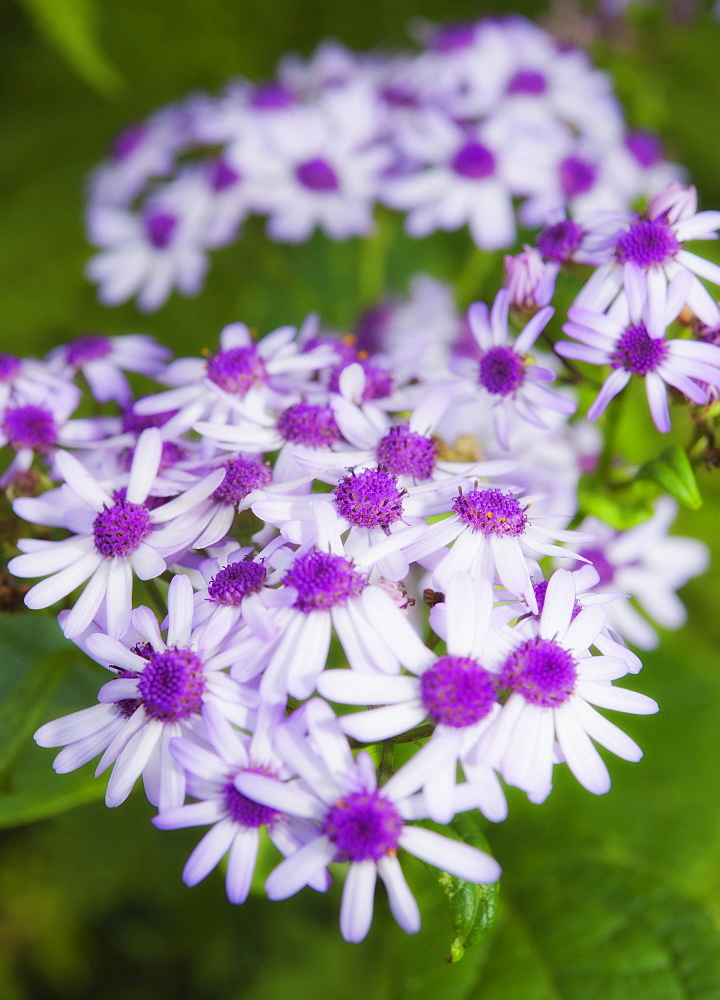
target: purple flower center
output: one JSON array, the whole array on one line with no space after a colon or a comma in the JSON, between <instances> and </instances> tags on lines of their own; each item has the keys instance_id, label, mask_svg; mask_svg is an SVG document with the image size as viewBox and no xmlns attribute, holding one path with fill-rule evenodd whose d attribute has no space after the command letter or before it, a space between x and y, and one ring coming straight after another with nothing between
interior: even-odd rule
<instances>
[{"instance_id":1,"label":"purple flower center","mask_svg":"<svg viewBox=\"0 0 720 1000\"><path fill-rule=\"evenodd\" d=\"M391 372L381 366L373 364L363 357L354 357L337 366L332 370L329 382L329 391L334 392L339 392L339 384L341 372L350 364L359 363L365 373L365 382L362 394L362 401L365 402L376 399L385 398L391 394L393 389L393 376Z\"/></svg>"},{"instance_id":2,"label":"purple flower center","mask_svg":"<svg viewBox=\"0 0 720 1000\"><path fill-rule=\"evenodd\" d=\"M128 127L121 131L115 138L112 143L110 153L112 159L119 162L130 156L141 144L145 138L147 131L146 127L141 124L136 124Z\"/></svg>"},{"instance_id":3,"label":"purple flower center","mask_svg":"<svg viewBox=\"0 0 720 1000\"><path fill-rule=\"evenodd\" d=\"M469 525L474 531L482 531L485 536L495 535L516 537L524 533L527 522L527 516L517 499L509 494L505 494L499 489L491 488L483 490L473 490L467 493L460 492L453 502L453 509L459 516L462 522Z\"/></svg>"},{"instance_id":4,"label":"purple flower center","mask_svg":"<svg viewBox=\"0 0 720 1000\"><path fill-rule=\"evenodd\" d=\"M368 860L377 861L388 855L396 852L403 827L403 821L395 805L376 791L368 792L364 791L347 794L327 812L320 831L336 845L337 853L336 861L360 862Z\"/></svg>"},{"instance_id":5,"label":"purple flower center","mask_svg":"<svg viewBox=\"0 0 720 1000\"><path fill-rule=\"evenodd\" d=\"M597 173L597 169L595 165L579 157L569 156L562 161L559 168L559 179L562 190L566 198L571 198L589 191L594 185Z\"/></svg>"},{"instance_id":6,"label":"purple flower center","mask_svg":"<svg viewBox=\"0 0 720 1000\"><path fill-rule=\"evenodd\" d=\"M336 172L326 159L318 157L304 162L296 166L295 175L299 183L304 187L310 190L324 193L339 190L339 182Z\"/></svg>"},{"instance_id":7,"label":"purple flower center","mask_svg":"<svg viewBox=\"0 0 720 1000\"><path fill-rule=\"evenodd\" d=\"M212 190L216 192L221 192L226 190L235 185L241 178L241 174L232 167L224 158L221 157L208 163L207 170L208 182Z\"/></svg>"},{"instance_id":8,"label":"purple flower center","mask_svg":"<svg viewBox=\"0 0 720 1000\"><path fill-rule=\"evenodd\" d=\"M407 475L419 480L430 479L435 468L437 452L437 443L434 438L425 436L412 431L407 426L395 425L389 431L379 442L376 449L377 463L395 475Z\"/></svg>"},{"instance_id":9,"label":"purple flower center","mask_svg":"<svg viewBox=\"0 0 720 1000\"><path fill-rule=\"evenodd\" d=\"M642 376L656 369L666 356L667 352L667 344L663 338L651 338L648 333L644 324L628 327L619 339L610 359L611 366L615 369L621 368Z\"/></svg>"},{"instance_id":10,"label":"purple flower center","mask_svg":"<svg viewBox=\"0 0 720 1000\"><path fill-rule=\"evenodd\" d=\"M298 557L283 579L284 585L295 588L298 595L293 606L303 613L309 614L315 611L326 611L338 606L345 605L349 599L359 596L365 586L365 580L350 562L338 555L324 552L314 551Z\"/></svg>"},{"instance_id":11,"label":"purple flower center","mask_svg":"<svg viewBox=\"0 0 720 1000\"><path fill-rule=\"evenodd\" d=\"M267 575L266 567L261 563L249 560L231 563L219 570L211 580L208 589L208 599L216 604L230 606L238 606L248 595L259 592L263 588Z\"/></svg>"},{"instance_id":12,"label":"purple flower center","mask_svg":"<svg viewBox=\"0 0 720 1000\"><path fill-rule=\"evenodd\" d=\"M497 699L492 677L477 661L467 657L447 655L438 659L420 678L420 685L422 702L433 722L456 728L462 728L476 724L488 715Z\"/></svg>"},{"instance_id":13,"label":"purple flower center","mask_svg":"<svg viewBox=\"0 0 720 1000\"><path fill-rule=\"evenodd\" d=\"M85 363L105 357L109 354L112 348L111 341L107 337L95 334L89 334L71 341L66 347L66 358L68 363L76 367L80 367Z\"/></svg>"},{"instance_id":14,"label":"purple flower center","mask_svg":"<svg viewBox=\"0 0 720 1000\"><path fill-rule=\"evenodd\" d=\"M496 346L487 351L481 359L479 367L479 382L492 394L505 396L515 391L522 385L525 377L525 368L522 358L509 348L502 346Z\"/></svg>"},{"instance_id":15,"label":"purple flower center","mask_svg":"<svg viewBox=\"0 0 720 1000\"><path fill-rule=\"evenodd\" d=\"M451 166L458 175L474 180L484 179L492 174L495 168L495 159L489 148L476 141L470 141L460 148L455 154Z\"/></svg>"},{"instance_id":16,"label":"purple flower center","mask_svg":"<svg viewBox=\"0 0 720 1000\"><path fill-rule=\"evenodd\" d=\"M278 83L267 83L258 86L254 89L250 101L251 106L259 110L267 110L284 109L292 106L296 103L296 99L292 92L282 85Z\"/></svg>"},{"instance_id":17,"label":"purple flower center","mask_svg":"<svg viewBox=\"0 0 720 1000\"><path fill-rule=\"evenodd\" d=\"M145 216L144 222L146 235L151 245L157 249L165 249L171 244L179 220L177 216L168 212L158 210L148 212Z\"/></svg>"},{"instance_id":18,"label":"purple flower center","mask_svg":"<svg viewBox=\"0 0 720 1000\"><path fill-rule=\"evenodd\" d=\"M476 28L474 24L458 22L445 25L437 29L432 36L431 45L433 51L446 53L453 52L471 46L475 40Z\"/></svg>"},{"instance_id":19,"label":"purple flower center","mask_svg":"<svg viewBox=\"0 0 720 1000\"><path fill-rule=\"evenodd\" d=\"M227 392L244 397L253 386L263 384L267 379L267 372L264 363L255 346L250 345L232 348L219 352L208 361L207 368L207 374L211 381Z\"/></svg>"},{"instance_id":20,"label":"purple flower center","mask_svg":"<svg viewBox=\"0 0 720 1000\"><path fill-rule=\"evenodd\" d=\"M6 409L3 420L3 426L12 446L16 449L28 448L40 450L45 450L55 444L57 436L57 428L52 413L43 406L29 405Z\"/></svg>"},{"instance_id":21,"label":"purple flower center","mask_svg":"<svg viewBox=\"0 0 720 1000\"><path fill-rule=\"evenodd\" d=\"M148 657L148 663L139 676L138 689L146 711L152 718L165 722L177 722L186 719L201 710L205 681L202 662L192 650L169 647L164 652L152 652Z\"/></svg>"},{"instance_id":22,"label":"purple flower center","mask_svg":"<svg viewBox=\"0 0 720 1000\"><path fill-rule=\"evenodd\" d=\"M642 267L648 268L655 265L662 265L673 259L680 250L680 245L666 220L662 217L655 219L640 219L633 223L627 231L619 237L614 255L620 264L632 262Z\"/></svg>"},{"instance_id":23,"label":"purple flower center","mask_svg":"<svg viewBox=\"0 0 720 1000\"><path fill-rule=\"evenodd\" d=\"M0 353L0 381L10 381L16 376L20 369L21 363L17 357L6 353Z\"/></svg>"},{"instance_id":24,"label":"purple flower center","mask_svg":"<svg viewBox=\"0 0 720 1000\"><path fill-rule=\"evenodd\" d=\"M213 499L226 505L235 506L247 497L250 492L268 484L272 478L272 470L266 465L258 461L238 458L224 463L225 477L212 495Z\"/></svg>"},{"instance_id":25,"label":"purple flower center","mask_svg":"<svg viewBox=\"0 0 720 1000\"><path fill-rule=\"evenodd\" d=\"M547 80L543 74L534 70L518 70L508 83L506 90L507 94L517 94L540 95L544 94L547 89Z\"/></svg>"},{"instance_id":26,"label":"purple flower center","mask_svg":"<svg viewBox=\"0 0 720 1000\"><path fill-rule=\"evenodd\" d=\"M554 641L537 637L526 641L510 654L503 666L500 680L502 685L520 694L528 703L546 708L558 707L568 701L574 690L577 677L576 663L570 653Z\"/></svg>"},{"instance_id":27,"label":"purple flower center","mask_svg":"<svg viewBox=\"0 0 720 1000\"><path fill-rule=\"evenodd\" d=\"M608 560L603 551L596 549L583 549L579 554L584 558L589 560L598 573L600 586L609 586L613 583L616 572L616 567Z\"/></svg>"},{"instance_id":28,"label":"purple flower center","mask_svg":"<svg viewBox=\"0 0 720 1000\"><path fill-rule=\"evenodd\" d=\"M582 243L583 231L580 225L571 220L564 220L543 229L537 239L537 248L544 259L561 263L569 259Z\"/></svg>"},{"instance_id":29,"label":"purple flower center","mask_svg":"<svg viewBox=\"0 0 720 1000\"><path fill-rule=\"evenodd\" d=\"M541 615L544 607L547 589L549 581L541 581L540 583L533 585L533 589L536 599L538 607L537 618ZM582 607L577 600L575 600L571 617L572 621L582 609Z\"/></svg>"},{"instance_id":30,"label":"purple flower center","mask_svg":"<svg viewBox=\"0 0 720 1000\"><path fill-rule=\"evenodd\" d=\"M96 551L105 558L124 558L132 554L152 531L152 525L148 508L145 504L135 504L120 497L109 508L106 504L93 522L93 536Z\"/></svg>"},{"instance_id":31,"label":"purple flower center","mask_svg":"<svg viewBox=\"0 0 720 1000\"><path fill-rule=\"evenodd\" d=\"M355 325L358 347L370 354L380 351L385 347L388 328L395 312L395 306L389 302L385 301L368 308L361 313Z\"/></svg>"},{"instance_id":32,"label":"purple flower center","mask_svg":"<svg viewBox=\"0 0 720 1000\"><path fill-rule=\"evenodd\" d=\"M230 818L236 823L244 827L255 828L272 824L280 814L278 810L258 803L247 797L236 789L232 779L223 786L223 799L226 811ZM261 768L248 767L243 769L243 773L254 773L267 774L268 772Z\"/></svg>"},{"instance_id":33,"label":"purple flower center","mask_svg":"<svg viewBox=\"0 0 720 1000\"><path fill-rule=\"evenodd\" d=\"M278 417L277 430L285 441L313 448L322 448L329 447L341 439L341 433L337 425L332 408L328 405L300 402L289 407Z\"/></svg>"},{"instance_id":34,"label":"purple flower center","mask_svg":"<svg viewBox=\"0 0 720 1000\"><path fill-rule=\"evenodd\" d=\"M382 469L366 469L356 474L352 473L341 480L334 490L334 504L339 514L355 526L370 528L378 526L384 528L401 518L403 513L403 495L405 491L398 489L396 477Z\"/></svg>"},{"instance_id":35,"label":"purple flower center","mask_svg":"<svg viewBox=\"0 0 720 1000\"><path fill-rule=\"evenodd\" d=\"M627 133L624 140L625 146L641 167L647 169L657 164L662 158L663 152L662 145L658 137L652 133L642 130L635 130Z\"/></svg>"}]
</instances>

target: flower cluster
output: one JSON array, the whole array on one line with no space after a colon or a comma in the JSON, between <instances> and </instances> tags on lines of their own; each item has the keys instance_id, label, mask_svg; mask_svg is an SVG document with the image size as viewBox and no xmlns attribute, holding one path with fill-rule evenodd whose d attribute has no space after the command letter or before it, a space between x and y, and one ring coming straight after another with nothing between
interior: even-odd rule
<instances>
[{"instance_id":1,"label":"flower cluster","mask_svg":"<svg viewBox=\"0 0 720 1000\"><path fill-rule=\"evenodd\" d=\"M660 140L652 133L628 128L608 76L593 67L584 52L563 46L534 24L515 16L425 28L417 53L356 54L334 42L323 42L309 60L284 57L272 82L261 84L235 78L218 98L196 94L129 127L114 139L108 159L90 176L87 227L90 242L99 249L86 270L107 306L135 297L141 310L157 310L174 288L188 296L200 291L208 265L208 251L237 241L244 220L251 215L264 217L269 239L301 244L317 229L335 241L372 233L376 205L404 212L406 230L414 238L467 226L475 245L488 251L513 245L518 224L535 229L570 212L581 219L597 209L626 210L637 198L656 195L668 181L681 179L681 169L665 160Z\"/></svg>"},{"instance_id":2,"label":"flower cluster","mask_svg":"<svg viewBox=\"0 0 720 1000\"><path fill-rule=\"evenodd\" d=\"M2 427L17 453L4 477L16 492L15 514L41 529L20 540L9 570L20 578L40 578L25 595L31 609L65 603L58 620L65 634L107 671L95 705L41 726L35 740L43 747L61 747L54 769L67 773L98 757L97 774L110 770L106 804L120 806L141 777L159 828L208 827L183 870L185 884L196 885L227 855L227 898L241 904L250 891L262 836L270 837L281 857L264 884L269 899L287 898L305 886L327 890L331 864L346 870L339 925L346 940L360 941L370 929L377 876L384 883L393 917L408 933L418 930L421 916L401 868L402 850L469 882L493 883L500 875L499 863L483 851L417 824L426 819L449 825L457 814L476 810L495 823L508 813L503 785L517 786L535 803L550 795L555 769L566 765L584 788L598 795L610 788L610 773L595 744L631 762L641 757L640 746L598 710L643 714L657 711L654 700L617 683L641 668L620 633L647 647L655 635L626 594L666 625L680 625L683 611L674 590L706 563L701 543L665 537L675 509L661 497L653 519L624 533L588 519L577 528L579 476L597 463L601 441L576 411L573 388L555 376L560 362L536 347L553 314L548 297L516 334L534 284L525 282L521 304L509 286L460 317L445 286L419 276L407 301L384 302L361 320L356 341L322 332L316 316L258 339L242 322L225 327L216 349L173 361L149 338L80 338L40 362L3 358ZM553 223L524 255L539 254L542 269L579 255L605 256L571 311L566 331L592 347L561 353L648 378L655 372L699 405L720 382L720 347L704 339L664 340L666 321L691 308L698 322L715 318L701 277L715 276L680 247L683 239L715 230L718 213L695 214L692 193L672 187L642 216L623 216L609 236L605 216L592 217L565 256L556 251L575 223ZM116 400L121 414L72 422L81 374L96 401ZM642 324L660 362L639 367L622 323ZM139 371L157 381L157 391L134 400L124 371ZM402 742L422 745L401 767L393 768L393 747ZM133 596L144 581L164 609L160 616ZM43 492L25 476L34 459L52 485ZM436 77L450 46L450 37L428 54ZM308 68L287 65L288 79L307 79ZM36 437L18 433L22 415Z\"/></svg>"}]
</instances>

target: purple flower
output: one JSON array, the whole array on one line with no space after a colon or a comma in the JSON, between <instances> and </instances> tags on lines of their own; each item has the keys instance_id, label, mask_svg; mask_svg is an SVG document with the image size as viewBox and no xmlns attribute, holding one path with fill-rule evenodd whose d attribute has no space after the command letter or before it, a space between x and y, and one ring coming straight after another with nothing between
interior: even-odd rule
<instances>
[{"instance_id":1,"label":"purple flower","mask_svg":"<svg viewBox=\"0 0 720 1000\"><path fill-rule=\"evenodd\" d=\"M561 356L601 365L608 365L613 369L588 412L589 420L597 419L612 399L636 376L644 379L648 402L654 423L659 431L668 432L671 428L666 385L675 387L698 406L708 399L708 386L720 386L720 346L686 339L665 340L665 328L676 318L686 302L691 278L687 272L679 272L670 281L663 299L664 312L658 317L655 313L651 293L636 270L630 269L625 273L624 292L607 314L574 305L568 311L569 322L562 329L581 343L562 341L555 346Z\"/></svg>"},{"instance_id":2,"label":"purple flower","mask_svg":"<svg viewBox=\"0 0 720 1000\"><path fill-rule=\"evenodd\" d=\"M305 705L300 717L293 717L278 729L275 747L286 762L301 778L283 785L263 775L244 772L235 779L235 786L246 795L269 806L315 822L315 837L280 864L268 877L265 890L271 899L285 899L298 891L334 861L348 864L340 911L340 931L347 942L363 941L372 923L374 892L378 874L385 884L393 917L408 934L420 930L420 914L401 870L397 855L398 847L469 882L484 883L495 882L501 873L496 861L477 849L405 822L407 818L423 819L422 806L410 798L420 785L420 775L406 775L403 767L380 789L370 755L362 751L355 761L331 709L325 703L315 700Z\"/></svg>"}]
</instances>

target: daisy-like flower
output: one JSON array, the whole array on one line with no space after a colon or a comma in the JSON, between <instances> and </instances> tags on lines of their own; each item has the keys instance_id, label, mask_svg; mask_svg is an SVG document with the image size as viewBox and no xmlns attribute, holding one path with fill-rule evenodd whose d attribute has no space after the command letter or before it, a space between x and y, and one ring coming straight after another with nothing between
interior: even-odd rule
<instances>
[{"instance_id":1,"label":"daisy-like flower","mask_svg":"<svg viewBox=\"0 0 720 1000\"><path fill-rule=\"evenodd\" d=\"M534 564L535 557L541 555L557 555L559 551L554 541L582 542L590 539L587 534L575 531L541 527L531 521L527 511L532 507L533 496L521 498L497 488L481 488L479 483L466 492L460 485L450 507L453 513L430 525L409 527L392 535L373 549L370 558L377 560L396 548L401 548L410 562L433 556L433 582L441 591L445 589L451 577L458 572L468 573L474 580L485 579L493 581L496 574L508 591L524 598L534 612L537 608L528 559Z\"/></svg>"},{"instance_id":2,"label":"daisy-like flower","mask_svg":"<svg viewBox=\"0 0 720 1000\"><path fill-rule=\"evenodd\" d=\"M45 724L35 734L36 743L45 747L65 746L53 764L59 774L74 770L104 751L96 771L97 776L114 765L106 793L106 805L113 807L125 801L141 773L150 802L163 810L180 806L185 799L186 777L184 767L168 752L171 738L186 735L199 727L206 702L237 724L247 726L251 719L254 698L223 672L233 658L219 635L202 627L193 629L192 586L186 576L174 576L168 592L168 617L167 638L163 640L157 620L147 607L136 608L132 617L136 643L129 648L127 634L122 642L102 633L91 634L83 641L90 654L120 675L103 686L97 696L101 704Z\"/></svg>"},{"instance_id":3,"label":"daisy-like flower","mask_svg":"<svg viewBox=\"0 0 720 1000\"><path fill-rule=\"evenodd\" d=\"M91 242L100 248L100 253L90 259L86 267L86 276L99 285L99 299L107 306L117 306L136 295L139 310L152 313L162 305L176 286L184 295L191 296L200 290L207 268L207 256L201 239L200 216L195 210L194 199L184 199L181 189L175 189L167 200L149 203L139 212L119 206L101 204L89 208L88 225Z\"/></svg>"},{"instance_id":4,"label":"daisy-like flower","mask_svg":"<svg viewBox=\"0 0 720 1000\"><path fill-rule=\"evenodd\" d=\"M377 591L381 592L383 612L391 624L403 618L403 611L378 585L368 583L368 572L347 559L338 537L334 551L303 550L290 557L287 551L279 550L269 561L286 561L281 588L265 596L266 606L274 605L273 616L277 636L269 641L261 636L250 636L243 641L232 673L241 683L262 673L260 688L261 697L271 702L285 701L288 694L303 700L313 693L319 676L325 668L331 636L334 629L350 665L361 671L379 670L391 673L399 672L399 660L375 632L371 612L365 605L365 595Z\"/></svg>"},{"instance_id":5,"label":"daisy-like flower","mask_svg":"<svg viewBox=\"0 0 720 1000\"><path fill-rule=\"evenodd\" d=\"M605 624L605 612L599 605L587 606L575 615L576 592L571 572L557 569L549 581L536 635L526 639L524 630L517 634L518 643L499 668L499 682L510 694L492 726L468 756L496 766L506 781L525 790L532 801L541 803L551 791L556 739L563 758L578 781L589 791L603 795L610 787L610 775L592 740L624 759L637 762L643 753L635 742L591 707L595 706L639 714L652 714L658 710L657 704L645 695L612 685L611 681L628 674L624 658L606 655L592 656L589 652Z\"/></svg>"},{"instance_id":6,"label":"daisy-like flower","mask_svg":"<svg viewBox=\"0 0 720 1000\"><path fill-rule=\"evenodd\" d=\"M422 780L418 774L406 776L403 767L379 789L372 759L362 751L355 761L330 707L316 699L303 708L308 725L299 725L302 715L278 727L276 749L301 780L282 784L267 776L246 771L235 778L235 787L247 796L267 806L315 822L315 837L284 861L268 877L265 888L270 899L284 899L298 892L333 861L348 863L340 911L340 931L345 940L353 942L364 940L372 922L375 888L378 874L386 886L391 912L404 931L415 934L420 928L420 913L404 877L397 855L398 847L458 877L478 884L497 881L501 872L497 862L482 851L429 830L407 824L406 819L423 819L422 801L412 797Z\"/></svg>"},{"instance_id":7,"label":"daisy-like flower","mask_svg":"<svg viewBox=\"0 0 720 1000\"><path fill-rule=\"evenodd\" d=\"M660 496L656 502L653 516L646 521L624 532L618 532L595 518L588 518L581 525L582 529L593 533L595 539L591 546L582 549L581 554L592 563L599 576L597 592L615 591L631 596L650 619L669 629L681 628L687 618L686 610L676 591L691 578L707 570L709 559L707 547L697 539L669 536L668 531L677 514L678 505L670 496ZM608 622L624 637L641 649L654 649L658 643L658 634L647 620L628 600L617 600L607 606Z\"/></svg>"},{"instance_id":8,"label":"daisy-like flower","mask_svg":"<svg viewBox=\"0 0 720 1000\"><path fill-rule=\"evenodd\" d=\"M666 340L664 334L668 325L674 321L686 303L691 279L687 272L678 272L669 283L663 301L664 312L660 317L654 315L650 291L636 269L627 269L624 280L624 296L618 297L607 314L573 304L568 312L569 321L562 329L581 343L562 341L555 346L561 356L612 367L611 372L588 412L588 419L595 420L602 414L610 401L625 387L634 375L644 378L648 402L654 423L660 432L671 430L666 384L679 389L693 404L702 405L707 401L708 386L720 386L720 346L686 339Z\"/></svg>"},{"instance_id":9,"label":"daisy-like flower","mask_svg":"<svg viewBox=\"0 0 720 1000\"><path fill-rule=\"evenodd\" d=\"M627 294L627 274L637 275L646 286L648 305L648 331L652 337L662 337L669 281L683 271L689 276L685 302L704 324L712 326L720 321L720 312L715 301L699 279L703 278L720 286L720 266L696 255L683 246L688 241L699 239L716 239L720 221L720 211L697 212L697 195L694 187L685 188L677 182L671 182L667 188L651 200L645 213L599 213L592 221L592 230L586 238L586 248L600 257L601 264L578 295L574 304L579 307L603 311L617 295ZM590 229L590 220L585 220L586 226Z\"/></svg>"},{"instance_id":10,"label":"daisy-like flower","mask_svg":"<svg viewBox=\"0 0 720 1000\"><path fill-rule=\"evenodd\" d=\"M23 538L17 543L23 554L10 561L9 571L20 577L49 577L29 590L24 601L29 608L45 608L66 597L84 582L89 581L63 626L66 637L78 636L99 613L104 616L108 633L116 638L124 635L131 618L133 573L143 580L155 578L167 569L166 558L188 547L199 528L192 520L178 521L220 485L224 473L217 469L183 494L154 508L147 503L162 458L162 442L158 428L147 428L138 439L125 491L110 493L69 453L59 451L55 462L67 485L41 497L16 499L14 509L19 516L34 523L70 529L75 536L58 542Z\"/></svg>"},{"instance_id":11,"label":"daisy-like flower","mask_svg":"<svg viewBox=\"0 0 720 1000\"><path fill-rule=\"evenodd\" d=\"M152 820L158 829L168 830L213 824L191 853L183 870L183 881L188 886L195 886L209 874L227 853L228 859L225 881L228 900L236 905L245 902L249 893L263 830L284 856L291 854L315 833L308 820L291 819L276 809L259 804L238 791L234 783L237 775L247 771L274 777L280 781L290 776L289 770L273 749L272 737L284 714L284 706L269 706L263 703L259 707L252 737L239 732L210 703L204 707L203 720L209 747L184 737L170 739L170 752L187 774L188 793L199 801L164 810ZM329 880L323 872L313 885L322 891L327 888Z\"/></svg>"},{"instance_id":12,"label":"daisy-like flower","mask_svg":"<svg viewBox=\"0 0 720 1000\"><path fill-rule=\"evenodd\" d=\"M318 692L332 702L379 707L342 716L339 723L345 733L363 742L374 743L411 730L427 720L436 726L431 739L404 767L406 775L418 770L430 818L443 824L452 820L457 767L461 763L471 787L465 790L488 818L498 822L507 815L507 804L494 770L480 762L465 766L468 751L474 746L500 710L495 666L512 647L491 625L493 595L488 580L475 583L462 573L451 577L442 606L446 613L446 653L440 657L428 650L407 620L388 631L383 615L374 616L375 626L413 676L383 676L338 669L327 671L318 679Z\"/></svg>"},{"instance_id":13,"label":"daisy-like flower","mask_svg":"<svg viewBox=\"0 0 720 1000\"><path fill-rule=\"evenodd\" d=\"M47 357L51 368L71 377L78 371L82 372L97 402L117 401L123 407L130 406L132 393L124 371L139 372L151 378L157 376L172 352L156 342L152 337L140 334L112 337L95 334L88 334L53 350Z\"/></svg>"},{"instance_id":14,"label":"daisy-like flower","mask_svg":"<svg viewBox=\"0 0 720 1000\"><path fill-rule=\"evenodd\" d=\"M390 151L375 140L378 126L376 110L367 87L349 86L336 93L330 92L317 104L300 107L277 128L268 127L268 147L265 166L267 229L271 239L298 244L308 239L316 227L322 229L331 239L343 240L355 235L366 235L373 230L373 210L380 173L389 165Z\"/></svg>"},{"instance_id":15,"label":"daisy-like flower","mask_svg":"<svg viewBox=\"0 0 720 1000\"><path fill-rule=\"evenodd\" d=\"M260 446L254 449L247 445L230 444L236 450L262 450L268 436L267 427L274 428L277 419L273 411L283 409L292 401L305 395L313 377L324 365L336 359L331 346L323 344L313 349L301 351L299 347L307 327L315 328L317 318L311 314L299 330L291 326L280 327L255 342L250 330L244 323L229 324L220 332L220 350L206 358L180 358L167 367L162 380L171 388L138 401L134 408L137 413L147 415L177 410L188 428L202 421L221 427L227 424L248 425L247 434L260 432Z\"/></svg>"},{"instance_id":16,"label":"daisy-like flower","mask_svg":"<svg viewBox=\"0 0 720 1000\"><path fill-rule=\"evenodd\" d=\"M500 446L508 451L510 444L510 417L513 412L536 426L546 428L546 424L538 411L546 408L568 415L575 412L576 406L573 400L537 383L554 380L554 373L548 369L529 363L528 353L554 313L551 307L542 308L530 320L511 346L509 339L508 323L509 293L504 289L497 293L491 312L482 301L471 305L468 314L471 329L481 353L478 369L475 373L466 359L457 359L453 367L460 374L476 378L479 383L493 398L494 429Z\"/></svg>"},{"instance_id":17,"label":"daisy-like flower","mask_svg":"<svg viewBox=\"0 0 720 1000\"><path fill-rule=\"evenodd\" d=\"M424 237L437 230L456 230L467 224L474 242L483 249L492 250L508 247L515 239L516 228L512 196L521 192L517 179L519 165L510 156L507 136L502 135L503 130L485 126L472 130L462 129L448 119L435 115L429 118L425 135L420 130L412 152L418 163L427 166L412 173L389 179L382 188L381 199L391 207L407 211L406 228L412 237Z\"/></svg>"}]
</instances>

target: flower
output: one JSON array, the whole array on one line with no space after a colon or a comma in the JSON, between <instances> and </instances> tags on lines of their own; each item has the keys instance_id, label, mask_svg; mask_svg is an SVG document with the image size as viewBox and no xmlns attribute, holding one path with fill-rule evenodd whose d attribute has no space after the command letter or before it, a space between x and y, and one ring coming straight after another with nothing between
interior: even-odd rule
<instances>
[{"instance_id":1,"label":"flower","mask_svg":"<svg viewBox=\"0 0 720 1000\"><path fill-rule=\"evenodd\" d=\"M509 292L504 289L497 293L491 312L483 302L473 303L468 312L471 330L481 353L479 364L475 373L469 360L457 358L453 366L457 373L473 377L493 397L492 406L495 433L500 446L506 450L510 447L510 417L513 412L536 426L547 427L538 411L547 408L568 415L575 412L575 402L567 396L549 390L537 383L555 380L553 372L530 363L527 354L554 313L551 307L542 308L529 321L512 346L509 342L508 320Z\"/></svg>"},{"instance_id":2,"label":"flower","mask_svg":"<svg viewBox=\"0 0 720 1000\"><path fill-rule=\"evenodd\" d=\"M71 454L59 451L55 461L67 484L39 498L18 498L13 507L19 516L36 523L69 528L75 536L58 542L28 539L18 541L23 554L9 561L9 571L20 577L48 576L29 590L24 601L29 608L45 608L62 599L87 580L87 586L64 623L64 634L70 638L80 634L99 613L105 616L108 633L117 638L124 634L130 622L133 573L143 580L154 579L166 570L166 558L188 546L199 530L193 520L178 521L218 487L225 473L217 469L180 496L153 508L147 502L161 461L162 443L158 428L148 428L140 435L124 491L107 492Z\"/></svg>"},{"instance_id":3,"label":"flower","mask_svg":"<svg viewBox=\"0 0 720 1000\"><path fill-rule=\"evenodd\" d=\"M408 934L420 930L420 913L402 872L397 852L400 847L423 860L470 882L485 883L495 882L501 873L497 862L478 849L405 822L405 818L422 819L422 805L409 797L418 788L417 775L406 778L403 767L380 789L370 755L361 751L355 761L330 707L316 698L277 729L276 748L285 761L301 778L283 785L264 775L246 771L235 778L235 785L242 793L266 805L315 822L315 836L283 862L267 878L265 889L271 900L290 897L334 860L348 864L340 911L340 931L347 942L363 941L372 921L374 892L378 874L385 884L393 917Z\"/></svg>"},{"instance_id":4,"label":"flower","mask_svg":"<svg viewBox=\"0 0 720 1000\"><path fill-rule=\"evenodd\" d=\"M690 278L687 272L678 272L669 282L661 316L654 315L650 293L637 271L628 268L624 278L624 296L618 298L607 314L574 304L568 311L569 322L563 325L563 331L579 340L580 344L563 341L556 344L556 352L562 356L595 364L607 364L613 369L587 413L592 421L601 415L612 398L622 390L634 375L644 378L648 402L654 423L659 431L668 432L671 428L667 397L666 384L677 388L695 404L701 405L707 401L707 385L720 386L720 346L686 339L665 340L665 328L678 316L686 301Z\"/></svg>"},{"instance_id":5,"label":"flower","mask_svg":"<svg viewBox=\"0 0 720 1000\"><path fill-rule=\"evenodd\" d=\"M594 656L589 653L605 623L605 611L598 605L587 606L574 615L576 598L572 573L557 569L549 581L536 633L527 639L525 630L518 631L515 646L499 668L500 683L510 694L494 723L469 754L471 760L483 761L497 768L508 783L524 789L534 803L543 801L550 793L556 741L572 773L586 789L600 795L610 788L609 771L591 741L594 740L624 759L638 761L643 754L637 744L614 725L597 713L592 705L639 714L652 714L658 710L657 703L645 695L612 685L611 681L627 674L627 663L622 657L606 655Z\"/></svg>"},{"instance_id":6,"label":"flower","mask_svg":"<svg viewBox=\"0 0 720 1000\"><path fill-rule=\"evenodd\" d=\"M60 774L74 769L104 752L96 770L96 776L114 765L106 794L106 805L113 807L123 803L142 773L149 801L163 809L179 807L185 798L185 770L169 752L169 741L198 727L205 704L211 702L219 712L241 725L248 725L254 698L222 672L232 658L224 644L224 636L202 627L193 629L191 582L184 575L174 576L169 588L167 638L163 640L157 620L149 609L141 606L132 613L132 626L141 639L129 647L127 635L122 642L103 633L93 633L83 641L91 655L119 674L101 688L98 698L101 704L45 724L35 734L36 743L45 747L65 746L53 764Z\"/></svg>"}]
</instances>

